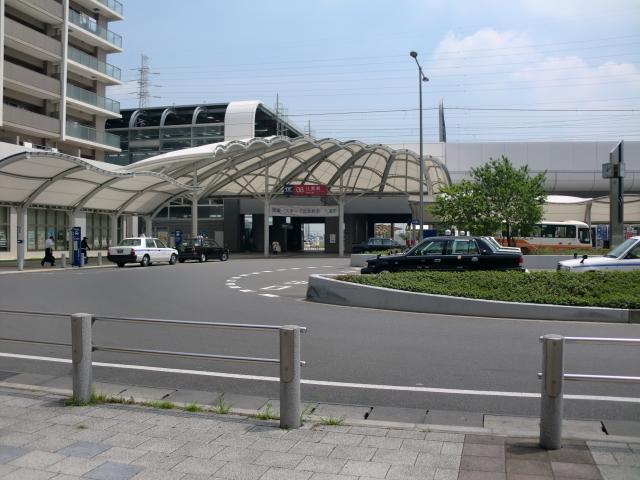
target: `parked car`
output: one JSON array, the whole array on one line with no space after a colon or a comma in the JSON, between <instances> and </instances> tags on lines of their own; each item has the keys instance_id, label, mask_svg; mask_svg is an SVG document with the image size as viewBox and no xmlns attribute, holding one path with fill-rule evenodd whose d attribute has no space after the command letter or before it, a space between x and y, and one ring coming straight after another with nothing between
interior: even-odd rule
<instances>
[{"instance_id":1,"label":"parked car","mask_svg":"<svg viewBox=\"0 0 640 480\"><path fill-rule=\"evenodd\" d=\"M360 253L377 251L381 251L393 249L403 249L404 246L392 239L388 238L372 237L367 240L367 241L352 245L352 253L356 254Z\"/></svg>"},{"instance_id":2,"label":"parked car","mask_svg":"<svg viewBox=\"0 0 640 480\"><path fill-rule=\"evenodd\" d=\"M178 256L177 250L168 247L160 240L156 238L144 237L124 238L117 246L109 248L107 257L109 261L116 263L119 267L123 267L128 263L140 263L141 266L145 267L157 262L167 262L172 265L176 263Z\"/></svg>"},{"instance_id":3,"label":"parked car","mask_svg":"<svg viewBox=\"0 0 640 480\"><path fill-rule=\"evenodd\" d=\"M557 271L566 271L579 272L592 271L615 270L623 271L636 270L640 270L640 236L635 236L626 240L604 256L593 256L583 255L581 259L564 260L559 262L557 266Z\"/></svg>"},{"instance_id":4,"label":"parked car","mask_svg":"<svg viewBox=\"0 0 640 480\"><path fill-rule=\"evenodd\" d=\"M515 252L522 253L522 251L520 247L515 247L507 246L503 245L494 238L495 237L490 236L486 236L481 238L483 238L483 239L492 245L497 249L504 251L510 251Z\"/></svg>"},{"instance_id":5,"label":"parked car","mask_svg":"<svg viewBox=\"0 0 640 480\"><path fill-rule=\"evenodd\" d=\"M442 237L429 237L405 253L396 255L382 256L367 261L367 266L360 271L364 274L401 271L434 270L466 271L471 270L509 270L524 271L522 254L518 252L501 250L494 246L482 237L452 236L444 236Z\"/></svg>"},{"instance_id":6,"label":"parked car","mask_svg":"<svg viewBox=\"0 0 640 480\"><path fill-rule=\"evenodd\" d=\"M226 261L229 257L229 249L220 246L215 240L204 237L198 237L184 240L178 248L178 259L180 263L182 263L187 260L197 260L200 262L205 262L210 259L217 259L221 261Z\"/></svg>"}]
</instances>

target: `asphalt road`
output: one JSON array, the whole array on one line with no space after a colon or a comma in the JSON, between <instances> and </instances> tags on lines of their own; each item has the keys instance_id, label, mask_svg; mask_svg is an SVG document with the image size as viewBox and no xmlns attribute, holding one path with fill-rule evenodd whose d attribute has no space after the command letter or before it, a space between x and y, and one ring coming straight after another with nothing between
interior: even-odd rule
<instances>
[{"instance_id":1,"label":"asphalt road","mask_svg":"<svg viewBox=\"0 0 640 480\"><path fill-rule=\"evenodd\" d=\"M304 400L520 415L538 415L539 400L493 395L486 391L538 393L541 348L537 338L547 333L581 336L640 337L640 325L601 324L572 322L548 322L447 316L351 308L305 302L307 275L320 272L331 273L351 271L347 259L308 257L263 259L232 259L227 262L192 263L138 267L33 272L0 276L0 309L58 312L86 312L102 315L282 325L295 323L309 328L303 336L302 357L307 363L302 372L305 379L380 385L413 386L473 390L475 394L414 392L313 386L303 386ZM278 356L277 334L196 328L158 327L98 322L94 332L94 344L190 352L271 357ZM120 383L277 396L277 383L103 368L96 368L95 377L100 380ZM568 345L566 353L567 372L640 376L640 355L635 347ZM99 361L258 375L278 376L277 368L262 366L97 352L94 358ZM69 342L69 323L67 319L0 314L0 336ZM638 420L640 404L594 400L567 400L564 415L571 418ZM640 386L611 384L575 383L566 385L566 393L599 396L640 397ZM18 359L0 358L0 370L68 375L70 366ZM0 343L0 351L69 358L69 349Z\"/></svg>"}]
</instances>

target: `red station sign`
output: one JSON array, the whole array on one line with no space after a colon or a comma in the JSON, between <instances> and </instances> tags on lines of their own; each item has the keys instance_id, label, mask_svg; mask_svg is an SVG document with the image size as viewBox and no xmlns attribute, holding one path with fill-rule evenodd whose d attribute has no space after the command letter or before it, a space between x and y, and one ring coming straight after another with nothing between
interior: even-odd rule
<instances>
[{"instance_id":1,"label":"red station sign","mask_svg":"<svg viewBox=\"0 0 640 480\"><path fill-rule=\"evenodd\" d=\"M328 189L326 185L316 185L304 184L302 185L286 185L284 188L284 193L288 195L301 196L326 196L328 192Z\"/></svg>"}]
</instances>

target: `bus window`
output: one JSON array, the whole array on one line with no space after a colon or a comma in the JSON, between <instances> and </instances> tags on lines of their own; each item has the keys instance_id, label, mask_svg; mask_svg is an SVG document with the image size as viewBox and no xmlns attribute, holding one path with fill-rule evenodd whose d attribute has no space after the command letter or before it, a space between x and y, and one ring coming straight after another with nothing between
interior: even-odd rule
<instances>
[{"instance_id":1,"label":"bus window","mask_svg":"<svg viewBox=\"0 0 640 480\"><path fill-rule=\"evenodd\" d=\"M578 231L578 238L580 243L585 244L591 244L591 239L590 232L589 228L579 228Z\"/></svg>"}]
</instances>

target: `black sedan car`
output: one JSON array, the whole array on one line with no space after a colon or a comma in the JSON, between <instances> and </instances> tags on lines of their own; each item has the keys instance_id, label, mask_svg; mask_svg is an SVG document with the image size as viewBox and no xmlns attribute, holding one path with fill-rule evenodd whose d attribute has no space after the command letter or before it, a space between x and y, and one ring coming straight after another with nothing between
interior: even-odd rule
<instances>
[{"instance_id":1,"label":"black sedan car","mask_svg":"<svg viewBox=\"0 0 640 480\"><path fill-rule=\"evenodd\" d=\"M218 259L221 261L226 261L229 257L229 249L220 246L215 240L203 237L198 237L184 240L178 248L178 260L181 264L186 260L197 260L200 262L205 262L210 259Z\"/></svg>"},{"instance_id":2,"label":"black sedan car","mask_svg":"<svg viewBox=\"0 0 640 480\"><path fill-rule=\"evenodd\" d=\"M364 242L352 245L352 253L357 254L366 252L383 251L393 249L402 249L405 247L391 238L385 238L373 237Z\"/></svg>"},{"instance_id":3,"label":"black sedan car","mask_svg":"<svg viewBox=\"0 0 640 480\"><path fill-rule=\"evenodd\" d=\"M405 253L397 255L381 256L367 261L367 266L360 271L364 274L401 271L432 270L466 271L471 270L511 270L524 271L522 253L500 250L481 237L465 237L447 236L445 237L429 237Z\"/></svg>"}]
</instances>

